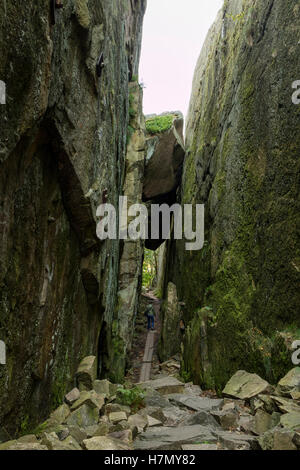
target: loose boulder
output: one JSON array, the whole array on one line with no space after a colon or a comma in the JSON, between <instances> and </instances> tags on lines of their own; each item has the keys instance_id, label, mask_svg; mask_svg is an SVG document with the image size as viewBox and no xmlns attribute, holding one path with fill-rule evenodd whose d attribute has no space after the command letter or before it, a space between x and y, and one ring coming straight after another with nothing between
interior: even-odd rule
<instances>
[{"instance_id":1,"label":"loose boulder","mask_svg":"<svg viewBox=\"0 0 300 470\"><path fill-rule=\"evenodd\" d=\"M273 389L271 385L267 382L255 374L251 374L245 371L240 370L230 379L223 391L224 396L232 397L244 400L248 400L257 395L262 394L266 394L271 393Z\"/></svg>"},{"instance_id":2,"label":"loose boulder","mask_svg":"<svg viewBox=\"0 0 300 470\"><path fill-rule=\"evenodd\" d=\"M92 390L94 380L96 380L97 374L97 360L95 356L89 356L84 358L80 364L77 370L76 377L77 383L80 390Z\"/></svg>"},{"instance_id":3,"label":"loose boulder","mask_svg":"<svg viewBox=\"0 0 300 470\"><path fill-rule=\"evenodd\" d=\"M278 394L279 392L282 396L291 397L293 398L292 393L296 394L298 392L300 395L300 367L296 367L290 371L286 376L279 381L277 388Z\"/></svg>"}]
</instances>

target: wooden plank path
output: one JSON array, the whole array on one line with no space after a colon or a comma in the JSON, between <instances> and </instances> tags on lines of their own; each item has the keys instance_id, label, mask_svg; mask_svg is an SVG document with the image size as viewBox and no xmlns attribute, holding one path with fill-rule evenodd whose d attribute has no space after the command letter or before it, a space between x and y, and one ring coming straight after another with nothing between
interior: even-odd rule
<instances>
[{"instance_id":1,"label":"wooden plank path","mask_svg":"<svg viewBox=\"0 0 300 470\"><path fill-rule=\"evenodd\" d=\"M154 349L154 345L155 331L150 330L148 333L145 348L142 367L141 369L140 378L139 382L145 382L149 380L150 380L150 378L152 363Z\"/></svg>"}]
</instances>

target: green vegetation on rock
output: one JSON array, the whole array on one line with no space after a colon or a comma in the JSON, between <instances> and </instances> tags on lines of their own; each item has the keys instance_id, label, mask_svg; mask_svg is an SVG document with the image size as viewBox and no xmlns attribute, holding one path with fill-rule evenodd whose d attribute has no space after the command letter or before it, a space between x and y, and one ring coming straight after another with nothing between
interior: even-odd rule
<instances>
[{"instance_id":1,"label":"green vegetation on rock","mask_svg":"<svg viewBox=\"0 0 300 470\"><path fill-rule=\"evenodd\" d=\"M174 119L175 116L171 114L167 115L157 116L156 117L150 118L146 120L146 129L149 134L153 135L158 134L164 132L168 130L172 127Z\"/></svg>"}]
</instances>

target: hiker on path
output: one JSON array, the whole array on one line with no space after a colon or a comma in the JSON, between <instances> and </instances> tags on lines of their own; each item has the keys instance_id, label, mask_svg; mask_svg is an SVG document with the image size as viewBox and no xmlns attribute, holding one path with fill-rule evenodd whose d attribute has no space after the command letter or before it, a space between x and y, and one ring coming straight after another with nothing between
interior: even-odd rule
<instances>
[{"instance_id":1,"label":"hiker on path","mask_svg":"<svg viewBox=\"0 0 300 470\"><path fill-rule=\"evenodd\" d=\"M145 312L145 316L147 317L148 323L148 330L149 332L151 328L152 331L154 331L155 319L156 314L154 308L152 304L149 304Z\"/></svg>"}]
</instances>

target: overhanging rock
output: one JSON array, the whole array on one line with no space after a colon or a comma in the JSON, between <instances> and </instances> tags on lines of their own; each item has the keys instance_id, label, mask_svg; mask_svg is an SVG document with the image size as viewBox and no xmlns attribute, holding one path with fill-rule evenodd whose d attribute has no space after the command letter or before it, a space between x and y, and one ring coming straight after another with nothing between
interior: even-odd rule
<instances>
[{"instance_id":1,"label":"overhanging rock","mask_svg":"<svg viewBox=\"0 0 300 470\"><path fill-rule=\"evenodd\" d=\"M165 204L172 206L177 201L177 190L181 181L182 169L185 156L183 129L184 122L183 115L179 112L172 112L160 115L146 116L146 123L147 134L146 145L146 163L143 192L143 198L146 202L158 204ZM165 241L162 237L158 240L146 240L146 247L155 250Z\"/></svg>"}]
</instances>

